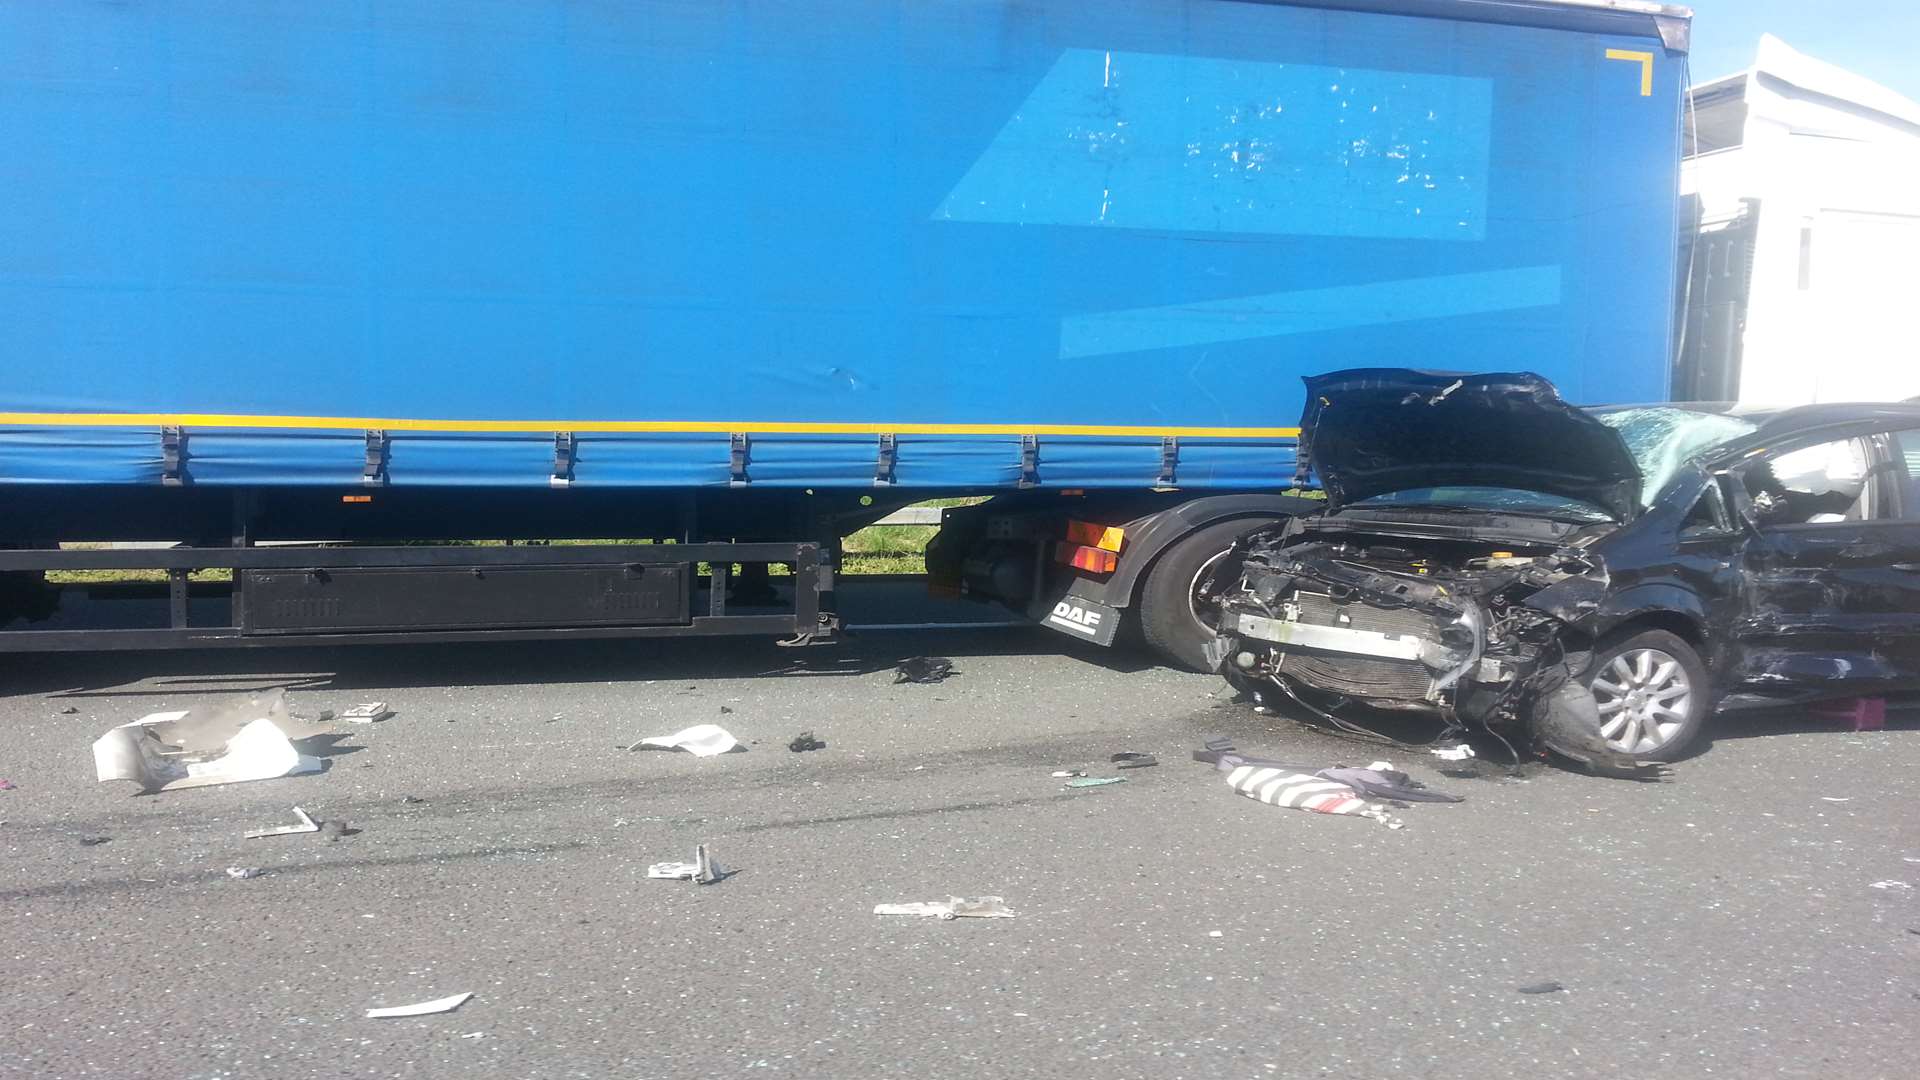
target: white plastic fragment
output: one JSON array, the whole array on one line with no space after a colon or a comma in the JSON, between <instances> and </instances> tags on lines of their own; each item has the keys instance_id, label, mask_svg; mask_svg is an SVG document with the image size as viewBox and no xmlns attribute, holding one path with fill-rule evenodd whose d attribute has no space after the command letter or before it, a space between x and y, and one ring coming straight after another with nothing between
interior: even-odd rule
<instances>
[{"instance_id":1,"label":"white plastic fragment","mask_svg":"<svg viewBox=\"0 0 1920 1080\"><path fill-rule=\"evenodd\" d=\"M1882 880L1870 884L1870 888L1885 890L1907 891L1914 888L1910 883L1894 880Z\"/></svg>"},{"instance_id":2,"label":"white plastic fragment","mask_svg":"<svg viewBox=\"0 0 1920 1080\"><path fill-rule=\"evenodd\" d=\"M98 781L126 780L139 785L144 793L275 778L321 771L325 765L317 758L301 754L291 741L294 734L312 734L291 718L281 690L203 713L187 710L153 714L111 729L92 744Z\"/></svg>"},{"instance_id":3,"label":"white plastic fragment","mask_svg":"<svg viewBox=\"0 0 1920 1080\"><path fill-rule=\"evenodd\" d=\"M298 806L294 806L291 811L299 820L299 824L253 830L243 834L243 838L251 839L277 836L319 832L322 826Z\"/></svg>"},{"instance_id":4,"label":"white plastic fragment","mask_svg":"<svg viewBox=\"0 0 1920 1080\"><path fill-rule=\"evenodd\" d=\"M951 897L944 901L891 904L877 904L874 909L875 915L895 915L933 917L945 920L960 918L1011 918L1016 916L997 895L968 898Z\"/></svg>"},{"instance_id":5,"label":"white plastic fragment","mask_svg":"<svg viewBox=\"0 0 1920 1080\"><path fill-rule=\"evenodd\" d=\"M368 1009L365 1014L366 1018L402 1018L437 1014L450 1012L458 1008L474 995L470 992L404 1006Z\"/></svg>"},{"instance_id":6,"label":"white plastic fragment","mask_svg":"<svg viewBox=\"0 0 1920 1080\"><path fill-rule=\"evenodd\" d=\"M394 714L384 702L369 702L355 705L339 714L338 718L343 721L362 724L372 724L389 718Z\"/></svg>"},{"instance_id":7,"label":"white plastic fragment","mask_svg":"<svg viewBox=\"0 0 1920 1080\"><path fill-rule=\"evenodd\" d=\"M243 880L257 878L263 876L265 871L256 867L249 867L229 866L225 872L228 877L235 880Z\"/></svg>"},{"instance_id":8,"label":"white plastic fragment","mask_svg":"<svg viewBox=\"0 0 1920 1080\"><path fill-rule=\"evenodd\" d=\"M649 865L647 873L648 878L691 880L698 884L707 884L720 880L722 875L717 866L710 858L706 845L696 845L694 861L688 862L662 862Z\"/></svg>"},{"instance_id":9,"label":"white plastic fragment","mask_svg":"<svg viewBox=\"0 0 1920 1080\"><path fill-rule=\"evenodd\" d=\"M631 750L644 749L684 750L698 757L708 757L730 752L739 745L736 739L724 729L715 724L702 724L689 727L673 734L645 738L627 748Z\"/></svg>"},{"instance_id":10,"label":"white plastic fragment","mask_svg":"<svg viewBox=\"0 0 1920 1080\"><path fill-rule=\"evenodd\" d=\"M1473 749L1469 744L1463 742L1450 747L1435 747L1430 750L1431 754L1443 760L1454 761L1462 761L1470 759L1475 756Z\"/></svg>"}]
</instances>

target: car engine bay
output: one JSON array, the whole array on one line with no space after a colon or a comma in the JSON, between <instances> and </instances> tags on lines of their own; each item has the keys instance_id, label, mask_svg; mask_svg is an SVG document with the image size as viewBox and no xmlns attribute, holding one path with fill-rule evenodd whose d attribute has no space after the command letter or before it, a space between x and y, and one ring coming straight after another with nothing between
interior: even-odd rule
<instances>
[{"instance_id":1,"label":"car engine bay","mask_svg":"<svg viewBox=\"0 0 1920 1080\"><path fill-rule=\"evenodd\" d=\"M1559 727L1591 732L1590 717L1553 716L1592 701L1588 693L1560 694L1584 667L1592 641L1578 629L1582 617L1597 608L1609 582L1605 566L1579 541L1517 543L1504 539L1354 534L1321 536L1299 524L1247 538L1236 559L1226 559L1210 585L1221 608L1221 637L1214 647L1227 678L1259 700L1272 689L1346 728L1351 723L1337 715L1351 705L1432 714L1453 730L1474 726L1529 743L1541 741L1590 764L1607 764L1604 744L1590 738L1554 739Z\"/></svg>"}]
</instances>

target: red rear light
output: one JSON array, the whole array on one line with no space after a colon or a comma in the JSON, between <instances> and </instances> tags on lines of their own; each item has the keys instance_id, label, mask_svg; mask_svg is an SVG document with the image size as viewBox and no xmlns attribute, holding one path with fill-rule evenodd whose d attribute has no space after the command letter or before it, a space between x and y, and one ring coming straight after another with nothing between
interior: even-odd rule
<instances>
[{"instance_id":1,"label":"red rear light","mask_svg":"<svg viewBox=\"0 0 1920 1080\"><path fill-rule=\"evenodd\" d=\"M1117 568L1118 557L1115 553L1090 546L1061 543L1056 545L1055 561L1097 574L1111 573Z\"/></svg>"}]
</instances>

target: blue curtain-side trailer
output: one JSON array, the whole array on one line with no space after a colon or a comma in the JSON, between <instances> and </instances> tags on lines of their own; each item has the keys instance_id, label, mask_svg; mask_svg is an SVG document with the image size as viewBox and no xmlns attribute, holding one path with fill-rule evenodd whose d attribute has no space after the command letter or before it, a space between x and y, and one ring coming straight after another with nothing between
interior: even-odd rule
<instances>
[{"instance_id":1,"label":"blue curtain-side trailer","mask_svg":"<svg viewBox=\"0 0 1920 1080\"><path fill-rule=\"evenodd\" d=\"M928 559L936 586L1010 604L1060 632L1106 645L1130 619L1173 661L1193 662L1206 636L1203 568L1238 535L1313 505L1290 494L1303 374L1361 365L1536 370L1581 402L1658 400L1667 393L1687 11L1625 0L904 0L302 3L134 2L0 5L0 605L0 650L743 633L830 638L839 538L896 508L938 496L992 496L948 515ZM171 580L168 621L147 629L53 630L35 624L46 570L160 568ZM232 568L230 618L190 619L191 571ZM654 543L478 546L434 541L602 537ZM766 565L797 568L766 604ZM76 543L173 541L137 550Z\"/></svg>"}]
</instances>

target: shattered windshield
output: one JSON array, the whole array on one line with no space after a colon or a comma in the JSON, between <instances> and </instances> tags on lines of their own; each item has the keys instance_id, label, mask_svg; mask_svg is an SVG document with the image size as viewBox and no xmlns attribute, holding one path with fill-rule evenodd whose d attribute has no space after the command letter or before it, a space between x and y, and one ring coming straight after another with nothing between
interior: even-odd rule
<instances>
[{"instance_id":1,"label":"shattered windshield","mask_svg":"<svg viewBox=\"0 0 1920 1080\"><path fill-rule=\"evenodd\" d=\"M1703 452L1753 432L1757 426L1737 417L1664 406L1619 409L1596 414L1600 421L1617 430L1642 474L1641 505L1650 507L1685 462Z\"/></svg>"}]
</instances>

